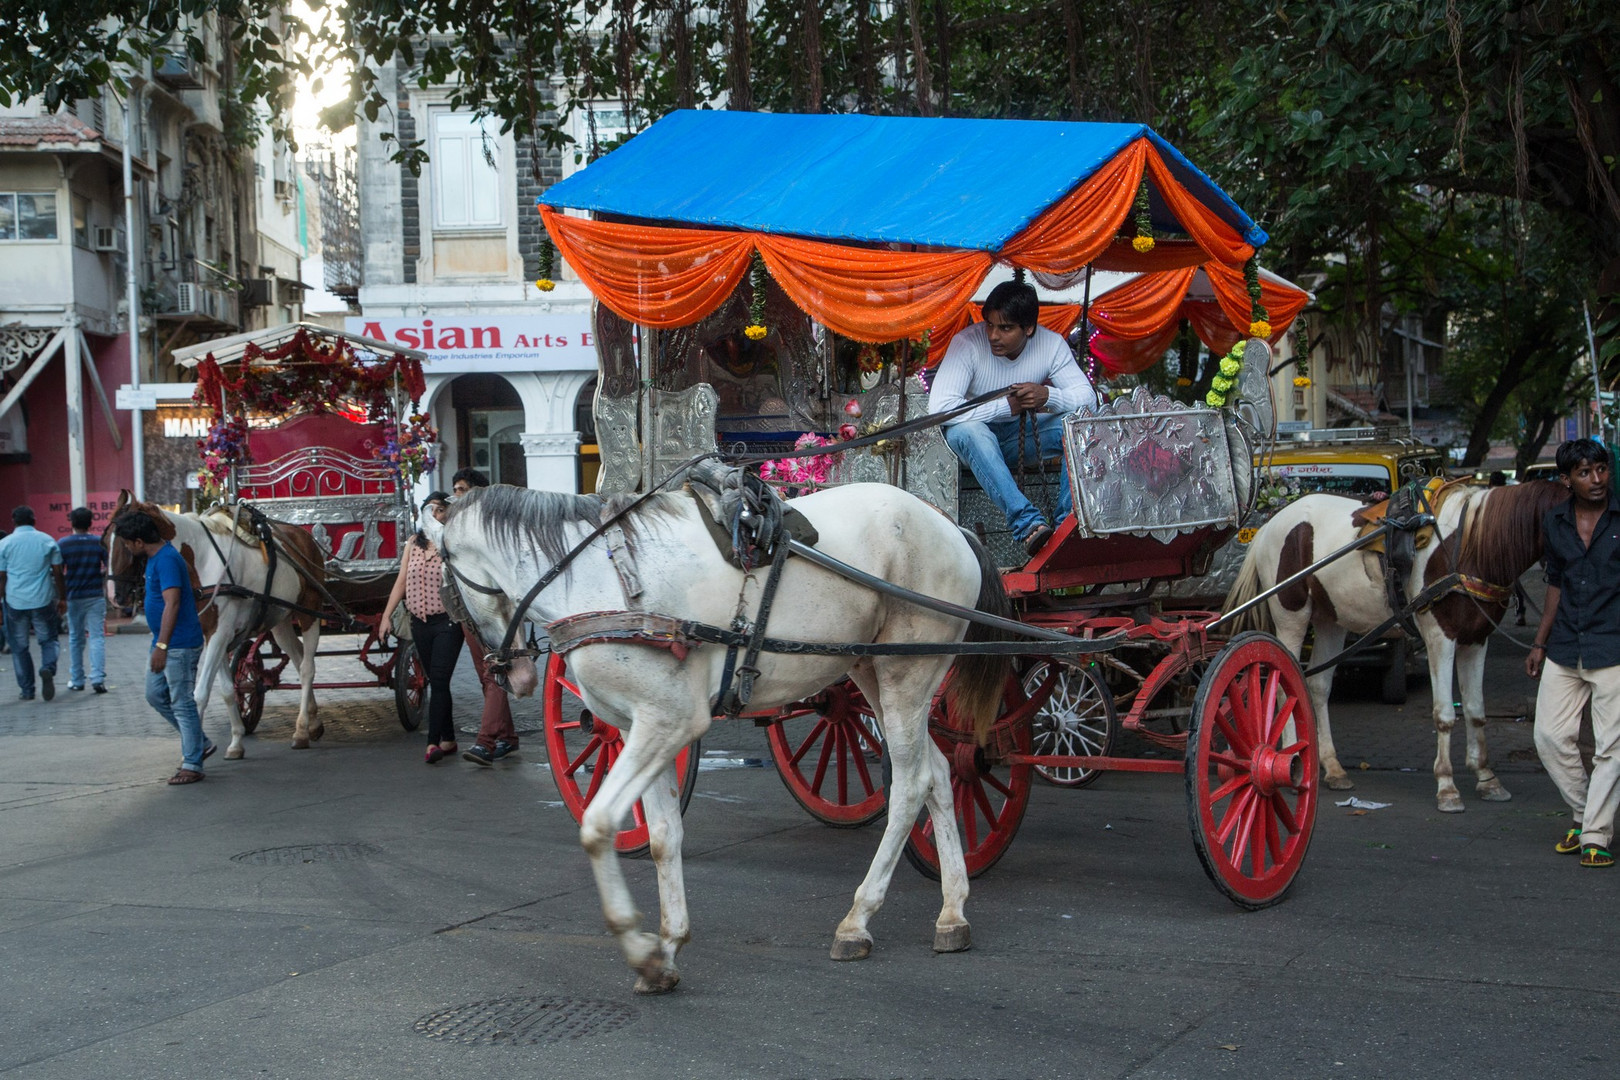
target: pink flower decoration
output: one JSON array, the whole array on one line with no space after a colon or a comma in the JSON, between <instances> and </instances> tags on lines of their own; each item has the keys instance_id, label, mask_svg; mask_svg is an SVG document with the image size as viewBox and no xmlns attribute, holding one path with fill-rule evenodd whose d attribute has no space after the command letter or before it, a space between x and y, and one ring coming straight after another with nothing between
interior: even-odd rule
<instances>
[{"instance_id":1,"label":"pink flower decoration","mask_svg":"<svg viewBox=\"0 0 1620 1080\"><path fill-rule=\"evenodd\" d=\"M850 399L844 407L844 412L851 417L858 418L862 416L863 411L859 402L854 399Z\"/></svg>"},{"instance_id":2,"label":"pink flower decoration","mask_svg":"<svg viewBox=\"0 0 1620 1080\"><path fill-rule=\"evenodd\" d=\"M854 440L857 436L857 430L854 424L848 423L840 425L839 432L839 438L843 441L849 441Z\"/></svg>"}]
</instances>

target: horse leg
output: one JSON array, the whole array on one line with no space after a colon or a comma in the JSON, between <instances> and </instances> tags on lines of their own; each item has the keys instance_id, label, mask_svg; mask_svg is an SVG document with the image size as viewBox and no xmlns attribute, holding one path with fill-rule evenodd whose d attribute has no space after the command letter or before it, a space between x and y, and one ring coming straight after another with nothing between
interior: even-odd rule
<instances>
[{"instance_id":1,"label":"horse leg","mask_svg":"<svg viewBox=\"0 0 1620 1080\"><path fill-rule=\"evenodd\" d=\"M660 710L655 703L641 702L626 730L624 748L582 817L579 839L590 859L608 928L617 938L626 961L638 973L637 992L652 993L672 990L680 978L673 964L673 950L666 951L659 939L639 929L640 920L613 845L615 834L639 798L648 814L650 835L662 834L664 861L658 865L661 898L666 905L670 895L680 895L665 930L672 938L686 936L686 912L677 846L671 860L671 844L677 844L683 832L678 821L678 796L655 792L647 803L648 788L663 774L674 776L673 762L680 749L703 731L710 719L706 715L673 725L667 718L680 712ZM706 695L692 695L702 698L702 711L707 712Z\"/></svg>"},{"instance_id":2,"label":"horse leg","mask_svg":"<svg viewBox=\"0 0 1620 1080\"><path fill-rule=\"evenodd\" d=\"M679 802L680 774L671 766L648 785L641 798L649 831L650 851L656 870L660 901L659 967L655 972L643 971L638 977L634 991L644 994L665 993L675 988L679 981L676 958L680 948L690 940L690 920L684 892L682 852L684 828Z\"/></svg>"},{"instance_id":3,"label":"horse leg","mask_svg":"<svg viewBox=\"0 0 1620 1080\"><path fill-rule=\"evenodd\" d=\"M1431 624L1420 626L1425 638L1429 660L1434 723L1437 741L1436 755L1433 768L1437 784L1437 807L1441 812L1456 813L1466 810L1454 781L1451 757L1451 734L1455 721L1455 708L1453 700L1453 679L1456 645L1430 620L1424 620Z\"/></svg>"},{"instance_id":4,"label":"horse leg","mask_svg":"<svg viewBox=\"0 0 1620 1080\"><path fill-rule=\"evenodd\" d=\"M1457 647L1456 668L1468 738L1466 764L1476 773L1476 794L1485 801L1509 801L1512 796L1489 766L1485 732L1485 715L1483 681L1487 647L1484 643L1477 645L1461 645Z\"/></svg>"},{"instance_id":5,"label":"horse leg","mask_svg":"<svg viewBox=\"0 0 1620 1080\"><path fill-rule=\"evenodd\" d=\"M299 664L300 680L300 715L307 718L307 727L311 741L319 741L324 734L324 726L319 716L318 706L314 694L314 683L315 667L321 630L320 619L312 619L311 624L302 634L302 658Z\"/></svg>"},{"instance_id":6,"label":"horse leg","mask_svg":"<svg viewBox=\"0 0 1620 1080\"><path fill-rule=\"evenodd\" d=\"M867 874L856 891L852 907L836 929L830 958L841 961L863 959L870 954L873 942L868 929L870 919L881 906L910 829L926 799L929 803L940 860L944 901L936 926L936 949L955 952L967 947L971 935L963 910L968 892L967 877L950 794L949 766L928 735L927 720L932 691L942 674L937 663L881 678L865 663L850 673L873 707L885 734L885 750L890 766L889 805L884 834Z\"/></svg>"},{"instance_id":7,"label":"horse leg","mask_svg":"<svg viewBox=\"0 0 1620 1080\"><path fill-rule=\"evenodd\" d=\"M239 606L221 603L216 629L206 643L200 661L194 689L194 699L200 719L206 720L206 710L217 678L226 685L221 693L225 701L231 727L231 738L225 752L226 759L241 759L245 753L242 743L245 732L234 695L234 681L229 676L228 666L233 644L239 633L243 614Z\"/></svg>"},{"instance_id":8,"label":"horse leg","mask_svg":"<svg viewBox=\"0 0 1620 1080\"><path fill-rule=\"evenodd\" d=\"M1336 669L1329 668L1307 678L1307 684L1316 718L1319 756L1324 772L1324 782L1329 789L1343 791L1355 788L1338 758L1331 732L1329 712L1329 699ZM1312 664L1337 656L1343 650L1347 635L1346 629L1333 620L1314 624L1315 634L1311 657Z\"/></svg>"},{"instance_id":9,"label":"horse leg","mask_svg":"<svg viewBox=\"0 0 1620 1080\"><path fill-rule=\"evenodd\" d=\"M310 723L313 712L313 648L306 647L306 641L313 645L319 635L319 622L314 622L305 637L301 637L295 624L290 619L272 627L271 634L289 658L289 662L299 673L301 691L299 712L295 722L294 736L291 745L293 749L307 749L313 740L319 739L324 729L312 728Z\"/></svg>"}]
</instances>

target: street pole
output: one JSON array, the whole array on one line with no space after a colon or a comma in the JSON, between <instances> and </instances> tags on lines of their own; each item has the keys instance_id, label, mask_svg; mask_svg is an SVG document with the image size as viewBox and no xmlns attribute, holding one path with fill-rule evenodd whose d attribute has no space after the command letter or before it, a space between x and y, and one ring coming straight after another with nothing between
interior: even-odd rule
<instances>
[{"instance_id":1,"label":"street pole","mask_svg":"<svg viewBox=\"0 0 1620 1080\"><path fill-rule=\"evenodd\" d=\"M1604 440L1605 430L1603 403L1603 390L1600 378L1592 324L1588 304L1583 299L1583 311L1594 384L1594 399L1598 414L1598 427L1597 436L1600 440Z\"/></svg>"},{"instance_id":2,"label":"street pole","mask_svg":"<svg viewBox=\"0 0 1620 1080\"><path fill-rule=\"evenodd\" d=\"M131 388L138 390L141 385L140 352L140 322L136 203L133 175L131 143L134 135L136 109L132 107L131 98L144 94L144 85L125 94L122 164L122 178L124 193L126 234L128 333ZM138 405L131 410L131 447L133 458L132 482L133 496L138 501L144 501L144 416Z\"/></svg>"}]
</instances>

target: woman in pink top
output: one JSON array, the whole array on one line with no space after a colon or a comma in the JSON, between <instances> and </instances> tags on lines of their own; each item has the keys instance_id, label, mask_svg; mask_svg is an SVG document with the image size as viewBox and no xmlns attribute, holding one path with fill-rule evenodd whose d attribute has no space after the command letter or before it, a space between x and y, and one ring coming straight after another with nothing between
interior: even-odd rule
<instances>
[{"instance_id":1,"label":"woman in pink top","mask_svg":"<svg viewBox=\"0 0 1620 1080\"><path fill-rule=\"evenodd\" d=\"M387 632L395 607L403 601L410 616L413 642L426 669L429 687L427 764L434 764L457 750L452 714L450 683L463 646L462 630L450 620L440 598L443 565L437 548L419 529L403 551L399 572L381 618L382 631ZM448 507L448 493L436 490L425 499L422 509L442 522Z\"/></svg>"}]
</instances>

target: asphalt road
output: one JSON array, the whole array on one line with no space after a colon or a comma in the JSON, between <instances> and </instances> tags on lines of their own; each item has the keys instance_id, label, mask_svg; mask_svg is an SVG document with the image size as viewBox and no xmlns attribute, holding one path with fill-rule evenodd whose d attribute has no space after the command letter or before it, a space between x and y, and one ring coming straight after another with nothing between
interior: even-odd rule
<instances>
[{"instance_id":1,"label":"asphalt road","mask_svg":"<svg viewBox=\"0 0 1620 1080\"><path fill-rule=\"evenodd\" d=\"M1191 845L1180 778L1113 775L1080 792L1037 785L1023 829L1008 855L972 888L973 951L941 957L930 952L938 889L901 862L868 961L837 965L826 951L878 841L877 827L840 832L809 821L767 766L762 736L747 723L716 728L687 819L686 874L694 928L676 994L640 999L603 925L589 869L532 736L521 761L487 771L459 761L424 767L419 736L400 730L385 691L325 694L326 738L310 751L290 750L291 697L274 697L245 761L210 760L207 783L169 789L179 744L140 698L141 637L110 639L112 694L19 704L0 682L0 1002L0 1074L9 1077L759 1077L763 1078L1330 1077L1614 1077L1609 1038L1620 997L1609 930L1620 873L1583 870L1550 850L1566 824L1562 804L1532 758L1517 650L1497 648L1489 688L1492 748L1515 799L1500 805L1469 799L1462 816L1435 811L1426 689L1400 711L1348 693L1335 703L1336 739L1363 797L1393 805L1358 815L1325 802L1304 871L1286 902L1257 914L1233 908L1204 877ZM635 859L627 871L645 912L657 911L651 863ZM472 680L461 672L459 716L474 717ZM522 703L519 726L538 727L537 704ZM223 741L222 711L206 727Z\"/></svg>"}]
</instances>

